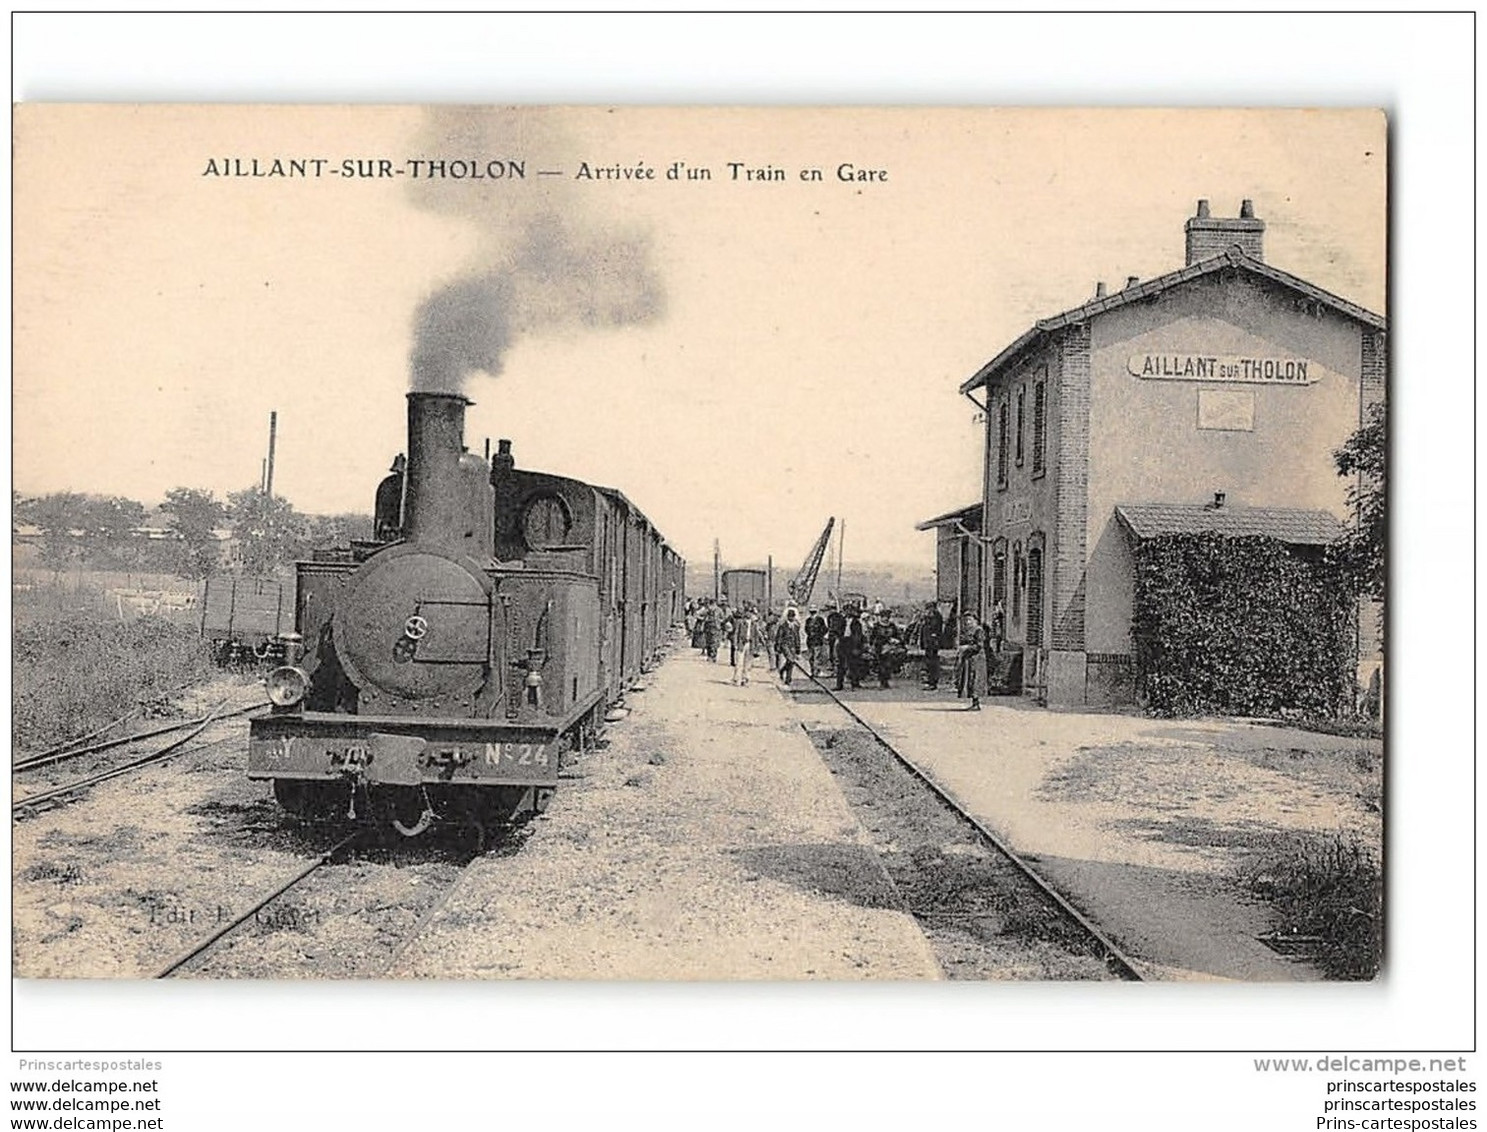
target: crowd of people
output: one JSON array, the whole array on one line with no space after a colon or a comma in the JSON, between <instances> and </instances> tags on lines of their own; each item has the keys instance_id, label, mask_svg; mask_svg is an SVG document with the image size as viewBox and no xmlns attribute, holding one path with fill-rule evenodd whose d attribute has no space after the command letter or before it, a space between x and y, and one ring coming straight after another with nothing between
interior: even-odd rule
<instances>
[{"instance_id":1,"label":"crowd of people","mask_svg":"<svg viewBox=\"0 0 1487 1132\"><path fill-rule=\"evenodd\" d=\"M854 603L834 603L824 611L812 605L803 617L796 606L761 611L753 601L731 608L727 600L704 597L686 602L686 623L693 645L715 664L725 642L734 685L747 685L756 658L766 657L771 670L788 686L798 672L816 681L834 675L835 690L860 689L864 681L875 677L880 688L889 689L908 658L911 641L924 654L923 687L937 691L943 676L942 654L953 656L956 696L968 700L967 710L979 710L997 654L1001 653L1000 606L987 623L969 612L957 623L953 613L947 618L938 603L927 602L922 613L905 628L880 601L867 608Z\"/></svg>"}]
</instances>

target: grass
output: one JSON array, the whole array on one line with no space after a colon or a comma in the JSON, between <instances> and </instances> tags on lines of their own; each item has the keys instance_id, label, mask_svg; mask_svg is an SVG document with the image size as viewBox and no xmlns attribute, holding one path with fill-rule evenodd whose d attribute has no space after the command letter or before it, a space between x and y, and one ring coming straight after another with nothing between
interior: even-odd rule
<instances>
[{"instance_id":1,"label":"grass","mask_svg":"<svg viewBox=\"0 0 1487 1132\"><path fill-rule=\"evenodd\" d=\"M1280 938L1314 939L1316 943L1308 949L1329 978L1344 980L1368 980L1377 976L1383 958L1383 880L1379 861L1371 848L1355 834L1300 834L1278 841L1245 872L1245 887L1274 904Z\"/></svg>"},{"instance_id":2,"label":"grass","mask_svg":"<svg viewBox=\"0 0 1487 1132\"><path fill-rule=\"evenodd\" d=\"M1343 715L1335 717L1315 716L1306 716L1293 720L1286 721L1288 725L1318 733L1357 738L1382 739L1384 735L1383 723L1378 719L1364 715Z\"/></svg>"},{"instance_id":3,"label":"grass","mask_svg":"<svg viewBox=\"0 0 1487 1132\"><path fill-rule=\"evenodd\" d=\"M51 605L34 601L17 608L13 630L13 737L18 749L36 749L83 735L142 707L144 717L171 715L171 693L213 676L209 652L193 628L153 616L126 621L110 620L69 598Z\"/></svg>"}]
</instances>

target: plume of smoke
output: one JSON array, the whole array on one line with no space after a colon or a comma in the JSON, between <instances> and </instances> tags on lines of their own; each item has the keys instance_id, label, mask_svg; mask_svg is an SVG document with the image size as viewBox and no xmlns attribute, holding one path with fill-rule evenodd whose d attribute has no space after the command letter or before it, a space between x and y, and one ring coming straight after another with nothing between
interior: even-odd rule
<instances>
[{"instance_id":1,"label":"plume of smoke","mask_svg":"<svg viewBox=\"0 0 1487 1132\"><path fill-rule=\"evenodd\" d=\"M411 197L420 207L473 222L480 232L478 254L468 270L424 299L415 315L412 380L414 390L459 392L467 373L500 374L507 349L520 337L571 327L590 328L644 323L660 315L664 307L664 292L646 234L594 214L562 178L537 177L529 180L456 181L420 179L409 183ZM558 167L571 160L575 147L565 139L554 111L538 109L438 108L430 110L420 140L421 154L453 159L525 158L531 166Z\"/></svg>"}]
</instances>

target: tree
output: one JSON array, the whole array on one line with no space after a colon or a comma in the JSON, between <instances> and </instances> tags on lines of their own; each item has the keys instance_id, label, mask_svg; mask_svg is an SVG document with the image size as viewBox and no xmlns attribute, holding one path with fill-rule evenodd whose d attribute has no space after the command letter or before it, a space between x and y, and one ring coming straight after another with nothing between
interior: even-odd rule
<instances>
[{"instance_id":1,"label":"tree","mask_svg":"<svg viewBox=\"0 0 1487 1132\"><path fill-rule=\"evenodd\" d=\"M18 509L20 515L42 530L41 555L42 562L58 573L68 568L72 561L81 556L82 543L80 534L73 534L83 530L87 521L85 496L70 492L61 492L24 500Z\"/></svg>"},{"instance_id":2,"label":"tree","mask_svg":"<svg viewBox=\"0 0 1487 1132\"><path fill-rule=\"evenodd\" d=\"M167 492L165 505L171 516L171 527L182 540L183 552L180 568L185 577L204 578L216 572L219 562L218 539L214 533L225 521L226 509L211 491L179 487Z\"/></svg>"},{"instance_id":3,"label":"tree","mask_svg":"<svg viewBox=\"0 0 1487 1132\"><path fill-rule=\"evenodd\" d=\"M370 540L373 536L373 519L368 514L343 513L332 515L301 515L302 523L301 536L293 551L297 558L309 558L316 549L348 545L354 540Z\"/></svg>"},{"instance_id":4,"label":"tree","mask_svg":"<svg viewBox=\"0 0 1487 1132\"><path fill-rule=\"evenodd\" d=\"M241 545L245 571L253 577L268 577L278 572L289 559L298 540L303 522L290 503L282 497L267 495L257 486L229 494L228 506L231 529Z\"/></svg>"},{"instance_id":5,"label":"tree","mask_svg":"<svg viewBox=\"0 0 1487 1132\"><path fill-rule=\"evenodd\" d=\"M1347 497L1355 518L1355 524L1334 548L1339 561L1346 570L1360 593L1378 602L1384 602L1386 585L1387 516L1386 466L1387 454L1387 404L1382 400L1370 406L1364 421L1344 446L1334 452L1334 458L1339 475L1356 477Z\"/></svg>"},{"instance_id":6,"label":"tree","mask_svg":"<svg viewBox=\"0 0 1487 1132\"><path fill-rule=\"evenodd\" d=\"M144 505L126 498L62 492L35 498L17 498L15 504L16 517L41 528L43 535L41 547L42 561L60 571L74 561L106 566L123 561L136 527L143 523Z\"/></svg>"},{"instance_id":7,"label":"tree","mask_svg":"<svg viewBox=\"0 0 1487 1132\"><path fill-rule=\"evenodd\" d=\"M117 496L90 496L85 498L83 526L85 552L91 561L115 564L125 561L125 550L130 547L136 528L143 526L145 510L140 502Z\"/></svg>"}]
</instances>

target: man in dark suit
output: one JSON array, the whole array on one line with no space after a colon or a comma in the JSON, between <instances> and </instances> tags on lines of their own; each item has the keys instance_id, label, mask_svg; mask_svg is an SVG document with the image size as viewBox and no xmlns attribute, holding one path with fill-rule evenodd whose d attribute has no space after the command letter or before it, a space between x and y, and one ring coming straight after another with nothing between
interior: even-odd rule
<instances>
[{"instance_id":1,"label":"man in dark suit","mask_svg":"<svg viewBox=\"0 0 1487 1132\"><path fill-rule=\"evenodd\" d=\"M862 664L866 646L866 638L859 611L853 606L846 611L844 630L837 649L836 690L843 690L844 677L855 690L861 686Z\"/></svg>"},{"instance_id":2,"label":"man in dark suit","mask_svg":"<svg viewBox=\"0 0 1487 1132\"><path fill-rule=\"evenodd\" d=\"M813 606L804 624L805 641L808 655L810 675L814 678L818 675L818 663L827 638L827 622Z\"/></svg>"},{"instance_id":3,"label":"man in dark suit","mask_svg":"<svg viewBox=\"0 0 1487 1132\"><path fill-rule=\"evenodd\" d=\"M391 466L390 472L379 485L375 496L374 515L374 536L378 541L387 542L395 541L402 537L402 505L406 460L402 454L397 454Z\"/></svg>"},{"instance_id":4,"label":"man in dark suit","mask_svg":"<svg viewBox=\"0 0 1487 1132\"><path fill-rule=\"evenodd\" d=\"M846 627L846 618L839 604L832 608L826 618L827 634L827 660L840 673L840 644Z\"/></svg>"},{"instance_id":5,"label":"man in dark suit","mask_svg":"<svg viewBox=\"0 0 1487 1132\"><path fill-rule=\"evenodd\" d=\"M940 673L939 651L944 633L944 619L940 613L936 602L929 602L919 626L919 646L923 649L925 656L925 675L926 687L930 690L937 689Z\"/></svg>"}]
</instances>

